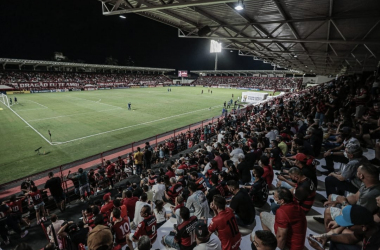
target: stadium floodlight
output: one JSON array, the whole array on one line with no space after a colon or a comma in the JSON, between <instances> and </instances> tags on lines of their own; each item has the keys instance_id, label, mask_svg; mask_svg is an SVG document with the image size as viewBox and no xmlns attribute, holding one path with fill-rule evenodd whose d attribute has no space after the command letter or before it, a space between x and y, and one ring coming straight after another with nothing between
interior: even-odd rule
<instances>
[{"instance_id":1,"label":"stadium floodlight","mask_svg":"<svg viewBox=\"0 0 380 250\"><path fill-rule=\"evenodd\" d=\"M119 17L123 19L126 19L126 16L120 15Z\"/></svg>"},{"instance_id":2,"label":"stadium floodlight","mask_svg":"<svg viewBox=\"0 0 380 250\"><path fill-rule=\"evenodd\" d=\"M236 6L235 5L235 10L240 11L244 9L245 8L244 3L244 1L242 0L238 0L238 2Z\"/></svg>"},{"instance_id":3,"label":"stadium floodlight","mask_svg":"<svg viewBox=\"0 0 380 250\"><path fill-rule=\"evenodd\" d=\"M211 40L210 49L210 53L220 53L222 49L222 44L214 40Z\"/></svg>"}]
</instances>

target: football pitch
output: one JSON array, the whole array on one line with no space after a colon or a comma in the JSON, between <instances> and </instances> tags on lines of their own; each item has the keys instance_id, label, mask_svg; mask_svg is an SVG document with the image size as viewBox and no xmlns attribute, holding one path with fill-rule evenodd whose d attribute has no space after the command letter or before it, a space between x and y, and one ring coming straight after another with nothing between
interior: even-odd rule
<instances>
[{"instance_id":1,"label":"football pitch","mask_svg":"<svg viewBox=\"0 0 380 250\"><path fill-rule=\"evenodd\" d=\"M212 89L213 93L208 93L207 88L191 87L171 87L172 91L168 93L167 88L142 88L90 91L55 93L44 93L17 95L18 103L11 106L12 111L0 103L0 133L1 137L0 148L0 167L1 171L0 184L7 182L108 150L163 133L181 127L220 115L224 101L229 101L234 93L234 100L241 96L242 90L230 89ZM35 149L40 147L43 155L37 155ZM127 110L129 101L131 105L131 110ZM12 99L16 95L9 95ZM49 135L49 129L51 134L51 141Z\"/></svg>"}]
</instances>

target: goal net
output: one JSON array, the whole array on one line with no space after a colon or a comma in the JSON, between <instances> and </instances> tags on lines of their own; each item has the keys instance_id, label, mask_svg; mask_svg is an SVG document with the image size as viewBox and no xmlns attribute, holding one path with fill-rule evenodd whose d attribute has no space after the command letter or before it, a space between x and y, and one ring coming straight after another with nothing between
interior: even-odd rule
<instances>
[{"instance_id":1,"label":"goal net","mask_svg":"<svg viewBox=\"0 0 380 250\"><path fill-rule=\"evenodd\" d=\"M0 102L2 103L9 108L10 108L9 101L7 95L6 95L2 93L0 95Z\"/></svg>"}]
</instances>

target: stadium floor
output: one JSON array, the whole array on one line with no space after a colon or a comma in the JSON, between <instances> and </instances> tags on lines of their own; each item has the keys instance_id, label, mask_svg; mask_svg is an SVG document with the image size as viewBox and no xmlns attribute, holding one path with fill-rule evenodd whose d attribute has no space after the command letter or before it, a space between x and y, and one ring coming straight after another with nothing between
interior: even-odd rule
<instances>
[{"instance_id":1,"label":"stadium floor","mask_svg":"<svg viewBox=\"0 0 380 250\"><path fill-rule=\"evenodd\" d=\"M317 194L312 209L306 217L308 222L307 235L312 234L320 234L325 232L323 225L315 221L312 217L316 216L323 217L324 209L325 209L321 200L326 199L324 183L326 176L318 174L318 183ZM25 238L21 240L15 235L11 235L11 244L1 248L6 249L13 249L17 243L22 242L28 243L34 250L43 248L47 241L45 236L41 227L32 223L32 227L28 229L29 233ZM60 219L78 221L82 211L88 204L74 201L69 204L69 208L63 214L59 211L50 211L57 214ZM152 249L167 249L161 245L161 240L162 236L167 235L173 228L173 220L171 219L166 222L158 231L158 235L157 240L154 244ZM250 249L251 242L248 234L251 230L244 228L239 228L243 235L242 239L240 249ZM252 230L258 230L262 229L258 214L263 211L270 211L269 199L272 198L271 194L268 198L268 204L261 208L256 210L256 227ZM138 176L132 176L115 185L115 189L111 190L112 196L113 196L117 193L116 188L124 184L127 180L131 182L138 182ZM375 155L374 150L369 149L369 150L363 154L369 159L373 159ZM110 190L101 191L96 197L91 197L91 199L102 199L103 194ZM319 159L320 163L317 167L317 170L324 171L320 166L325 164L325 160L323 158ZM309 246L307 239L304 246L308 249L314 249ZM335 163L335 169L340 169L340 163ZM157 169L163 165L156 165L153 169ZM45 226L49 226L49 222L44 222ZM170 211L169 206L165 206L168 212ZM273 182L274 186L277 183L276 179ZM178 159L178 155L173 157ZM187 153L187 151L180 153Z\"/></svg>"}]
</instances>

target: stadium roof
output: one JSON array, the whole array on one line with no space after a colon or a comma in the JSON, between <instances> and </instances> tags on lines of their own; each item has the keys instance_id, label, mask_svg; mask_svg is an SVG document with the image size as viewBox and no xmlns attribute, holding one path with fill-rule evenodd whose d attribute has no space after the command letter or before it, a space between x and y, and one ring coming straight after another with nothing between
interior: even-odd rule
<instances>
[{"instance_id":1,"label":"stadium roof","mask_svg":"<svg viewBox=\"0 0 380 250\"><path fill-rule=\"evenodd\" d=\"M34 68L42 66L49 67L60 67L83 68L100 69L111 70L119 70L139 72L162 72L162 73L175 71L175 69L159 68L137 67L111 65L92 64L64 62L52 61L29 60L25 59L18 59L0 58L0 63L5 70L5 66L9 64L18 65L20 69L24 65L33 66Z\"/></svg>"},{"instance_id":2,"label":"stadium roof","mask_svg":"<svg viewBox=\"0 0 380 250\"><path fill-rule=\"evenodd\" d=\"M299 72L298 72L286 70L274 70L276 71L270 70L215 70L200 70L196 71L191 71L191 73L202 74L221 74L219 75L228 74L246 74L244 75L251 74L262 74L266 75L271 74L276 75L293 74L298 75L303 73Z\"/></svg>"},{"instance_id":3,"label":"stadium roof","mask_svg":"<svg viewBox=\"0 0 380 250\"><path fill-rule=\"evenodd\" d=\"M178 28L178 36L185 38L197 38L216 39L223 43L223 49L238 50L241 56L252 56L258 59L289 69L294 69L308 73L326 74L349 73L375 70L380 58L380 0L374 0L249 0L244 1L245 8L240 11L234 9L238 0L101 0L103 15L115 15L129 13L135 13L168 25ZM209 32L202 37L198 35L198 31L206 26L210 28Z\"/></svg>"}]
</instances>

